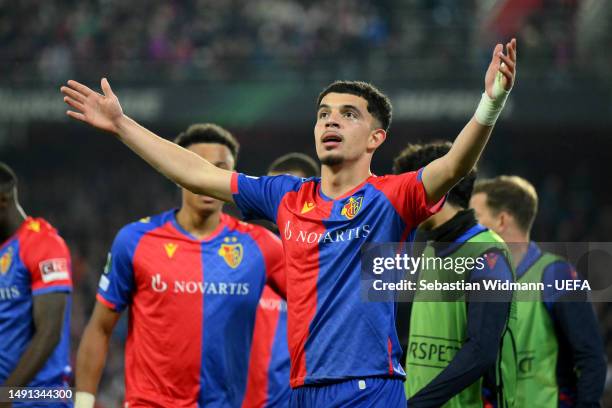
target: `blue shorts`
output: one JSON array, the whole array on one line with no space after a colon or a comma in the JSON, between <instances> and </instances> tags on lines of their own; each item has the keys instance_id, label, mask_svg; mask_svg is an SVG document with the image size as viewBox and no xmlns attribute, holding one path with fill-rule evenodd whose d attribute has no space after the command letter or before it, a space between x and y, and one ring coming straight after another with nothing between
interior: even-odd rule
<instances>
[{"instance_id":1,"label":"blue shorts","mask_svg":"<svg viewBox=\"0 0 612 408\"><path fill-rule=\"evenodd\" d=\"M403 379L367 377L360 379L353 379L331 384L315 385L307 385L291 390L289 408L295 408L388 408L406 408L407 404L406 400Z\"/></svg>"}]
</instances>

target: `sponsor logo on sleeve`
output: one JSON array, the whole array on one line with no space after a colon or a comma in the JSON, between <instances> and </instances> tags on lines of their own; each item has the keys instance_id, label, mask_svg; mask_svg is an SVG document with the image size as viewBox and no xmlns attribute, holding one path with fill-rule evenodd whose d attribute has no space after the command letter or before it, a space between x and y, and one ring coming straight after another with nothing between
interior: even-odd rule
<instances>
[{"instance_id":1,"label":"sponsor logo on sleeve","mask_svg":"<svg viewBox=\"0 0 612 408\"><path fill-rule=\"evenodd\" d=\"M68 264L66 258L56 258L43 261L39 263L39 267L41 274L43 283L47 283L55 281L65 280L69 279Z\"/></svg>"},{"instance_id":2,"label":"sponsor logo on sleeve","mask_svg":"<svg viewBox=\"0 0 612 408\"><path fill-rule=\"evenodd\" d=\"M103 290L103 291L107 291L110 284L110 280L109 279L106 275L102 275L99 282L99 288Z\"/></svg>"},{"instance_id":3,"label":"sponsor logo on sleeve","mask_svg":"<svg viewBox=\"0 0 612 408\"><path fill-rule=\"evenodd\" d=\"M107 256L107 258L103 271L104 274L109 274L111 269L112 261L112 254L109 252Z\"/></svg>"}]
</instances>

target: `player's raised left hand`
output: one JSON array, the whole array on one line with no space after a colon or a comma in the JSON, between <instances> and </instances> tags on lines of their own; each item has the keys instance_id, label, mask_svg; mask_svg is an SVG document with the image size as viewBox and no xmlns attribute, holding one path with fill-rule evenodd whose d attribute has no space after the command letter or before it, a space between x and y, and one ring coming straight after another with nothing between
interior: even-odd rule
<instances>
[{"instance_id":1,"label":"player's raised left hand","mask_svg":"<svg viewBox=\"0 0 612 408\"><path fill-rule=\"evenodd\" d=\"M516 39L513 39L505 45L505 54L503 44L497 44L494 49L491 61L486 73L485 80L485 89L488 96L492 99L497 99L503 91L509 92L513 87L516 74L516 63L517 59L516 44ZM498 85L496 87L496 81Z\"/></svg>"},{"instance_id":2,"label":"player's raised left hand","mask_svg":"<svg viewBox=\"0 0 612 408\"><path fill-rule=\"evenodd\" d=\"M62 86L60 90L64 95L64 101L76 111L70 110L66 112L68 116L87 123L100 129L113 133L118 133L116 122L123 116L123 112L117 96L113 92L107 79L103 77L101 84L103 95L78 82L73 80L69 80L66 86Z\"/></svg>"}]
</instances>

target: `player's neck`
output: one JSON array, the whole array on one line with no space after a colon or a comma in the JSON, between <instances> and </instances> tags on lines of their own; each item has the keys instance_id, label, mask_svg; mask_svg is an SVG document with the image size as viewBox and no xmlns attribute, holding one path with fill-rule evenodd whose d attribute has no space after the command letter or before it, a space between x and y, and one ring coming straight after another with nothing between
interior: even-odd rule
<instances>
[{"instance_id":1,"label":"player's neck","mask_svg":"<svg viewBox=\"0 0 612 408\"><path fill-rule=\"evenodd\" d=\"M21 207L17 203L17 205L10 207L5 214L5 215L0 221L0 243L4 242L14 234L19 228L27 217L25 213Z\"/></svg>"},{"instance_id":2,"label":"player's neck","mask_svg":"<svg viewBox=\"0 0 612 408\"><path fill-rule=\"evenodd\" d=\"M321 189L324 195L333 199L341 196L362 183L371 175L369 164L369 160L366 164L362 161L345 162L338 166L331 166L323 165L321 171Z\"/></svg>"},{"instance_id":3,"label":"player's neck","mask_svg":"<svg viewBox=\"0 0 612 408\"><path fill-rule=\"evenodd\" d=\"M528 250L529 246L530 239L529 235L517 230L512 230L506 232L502 237L509 247L515 267L521 263L525 256Z\"/></svg>"},{"instance_id":4,"label":"player's neck","mask_svg":"<svg viewBox=\"0 0 612 408\"><path fill-rule=\"evenodd\" d=\"M441 210L437 213L429 218L419 225L419 228L425 230L432 230L444 224L453 218L460 210L461 208L450 205L449 203L445 203Z\"/></svg>"},{"instance_id":5,"label":"player's neck","mask_svg":"<svg viewBox=\"0 0 612 408\"><path fill-rule=\"evenodd\" d=\"M176 214L176 219L180 226L190 234L199 239L204 239L211 235L217 228L219 226L221 210L204 214L182 207Z\"/></svg>"}]
</instances>

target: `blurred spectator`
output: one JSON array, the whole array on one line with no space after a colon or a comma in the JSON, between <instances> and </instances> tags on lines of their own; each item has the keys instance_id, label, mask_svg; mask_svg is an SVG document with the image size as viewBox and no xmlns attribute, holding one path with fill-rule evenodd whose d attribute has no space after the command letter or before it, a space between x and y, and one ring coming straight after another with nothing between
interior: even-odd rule
<instances>
[{"instance_id":1,"label":"blurred spectator","mask_svg":"<svg viewBox=\"0 0 612 408\"><path fill-rule=\"evenodd\" d=\"M598 72L604 76L608 65L600 61L607 56L577 60L576 43L580 44L583 55L593 55L593 44L610 37L604 0L541 0L529 2L509 0L482 1L418 0L403 1L395 0L249 0L191 0L176 2L157 0L96 0L53 2L0 0L3 12L0 18L0 40L3 45L0 55L5 62L0 69L3 78L12 82L36 79L57 82L74 75L84 80L96 79L103 74L117 80L141 81L210 79L221 80L240 78L267 79L313 75L322 67L341 76L363 77L421 75L430 79L450 79L481 70L459 70L462 66L481 69L483 57L488 59L492 42L505 39L510 31L518 37L522 56L521 75L532 75L548 78L561 86L568 75L579 75L583 72ZM588 11L587 3L604 11L600 17ZM475 25L476 17L484 22L484 26Z\"/></svg>"}]
</instances>

